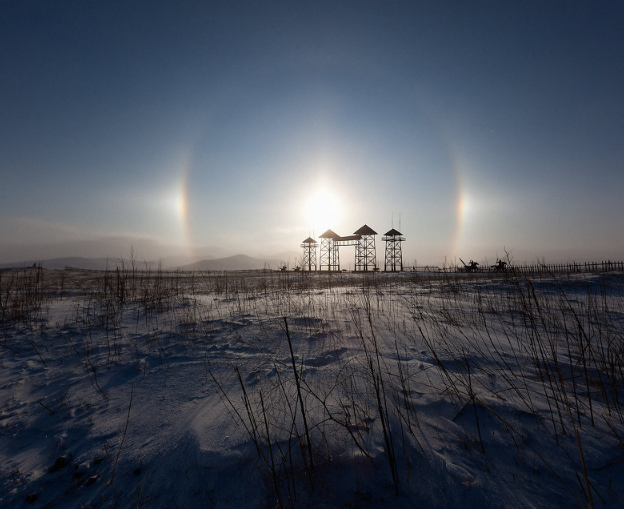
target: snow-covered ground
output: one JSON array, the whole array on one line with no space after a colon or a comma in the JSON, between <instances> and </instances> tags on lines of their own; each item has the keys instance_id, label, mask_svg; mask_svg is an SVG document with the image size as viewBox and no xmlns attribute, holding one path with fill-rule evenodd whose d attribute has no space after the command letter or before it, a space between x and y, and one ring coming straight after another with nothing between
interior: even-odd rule
<instances>
[{"instance_id":1,"label":"snow-covered ground","mask_svg":"<svg viewBox=\"0 0 624 509\"><path fill-rule=\"evenodd\" d=\"M624 277L618 274L549 278L480 277L468 275L352 274L180 274L29 270L0 273L0 507L535 507L624 507Z\"/></svg>"}]
</instances>

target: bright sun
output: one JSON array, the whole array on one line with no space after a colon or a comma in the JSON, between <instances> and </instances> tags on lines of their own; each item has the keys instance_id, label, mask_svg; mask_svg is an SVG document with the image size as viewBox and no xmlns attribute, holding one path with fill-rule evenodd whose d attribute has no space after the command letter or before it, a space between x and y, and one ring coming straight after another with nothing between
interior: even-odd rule
<instances>
[{"instance_id":1,"label":"bright sun","mask_svg":"<svg viewBox=\"0 0 624 509\"><path fill-rule=\"evenodd\" d=\"M337 197L330 191L325 188L317 190L308 200L305 208L306 216L306 220L309 226L321 233L327 229L332 228L336 228L336 223L340 222L341 210L341 204Z\"/></svg>"}]
</instances>

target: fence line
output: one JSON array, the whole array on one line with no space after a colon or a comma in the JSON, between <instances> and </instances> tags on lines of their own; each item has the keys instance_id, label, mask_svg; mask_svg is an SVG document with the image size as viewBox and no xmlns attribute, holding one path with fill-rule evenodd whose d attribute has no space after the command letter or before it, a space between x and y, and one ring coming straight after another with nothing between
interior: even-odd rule
<instances>
[{"instance_id":1,"label":"fence line","mask_svg":"<svg viewBox=\"0 0 624 509\"><path fill-rule=\"evenodd\" d=\"M562 273L568 274L581 273L624 272L624 262L620 261L604 261L600 262L571 263L561 264L538 264L523 266L513 266L508 269L519 273L535 273L539 274Z\"/></svg>"},{"instance_id":2,"label":"fence line","mask_svg":"<svg viewBox=\"0 0 624 509\"><path fill-rule=\"evenodd\" d=\"M495 266L478 266L475 268L458 266L440 270L451 272L490 273L497 273L540 274L564 274L587 273L620 272L624 272L624 261L600 261L602 262L565 263L551 264L537 263L529 265L509 265L503 270ZM415 270L422 269L414 267Z\"/></svg>"}]
</instances>

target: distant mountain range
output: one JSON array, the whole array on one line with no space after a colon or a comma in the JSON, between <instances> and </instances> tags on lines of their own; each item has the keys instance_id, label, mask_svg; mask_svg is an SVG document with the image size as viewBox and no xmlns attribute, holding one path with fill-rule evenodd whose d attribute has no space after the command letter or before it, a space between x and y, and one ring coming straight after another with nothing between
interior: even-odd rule
<instances>
[{"instance_id":1,"label":"distant mountain range","mask_svg":"<svg viewBox=\"0 0 624 509\"><path fill-rule=\"evenodd\" d=\"M284 263L276 259L265 260L244 255L237 255L229 257L216 259L203 260L180 267L181 270L215 271L232 270L246 270L273 269L277 269Z\"/></svg>"},{"instance_id":2,"label":"distant mountain range","mask_svg":"<svg viewBox=\"0 0 624 509\"><path fill-rule=\"evenodd\" d=\"M119 260L110 258L96 258L74 257L57 258L43 260L8 263L0 263L0 268L14 268L27 267L40 264L43 268L50 269L61 269L70 268L92 270L105 270L106 268L113 269L119 265L121 268L121 263Z\"/></svg>"},{"instance_id":3,"label":"distant mountain range","mask_svg":"<svg viewBox=\"0 0 624 509\"><path fill-rule=\"evenodd\" d=\"M188 271L231 271L242 270L279 269L285 262L276 258L270 259L262 259L240 254L228 257L213 259L207 259L184 265L172 265L164 261L161 266L165 269L178 269ZM114 269L118 267L130 268L130 261L110 258L65 257L52 259L1 264L0 268L13 268L26 267L38 264L47 269L64 269L68 268L88 270L97 270ZM148 267L153 270L158 267L158 262L142 262L137 261L135 266L139 270L144 270Z\"/></svg>"}]
</instances>

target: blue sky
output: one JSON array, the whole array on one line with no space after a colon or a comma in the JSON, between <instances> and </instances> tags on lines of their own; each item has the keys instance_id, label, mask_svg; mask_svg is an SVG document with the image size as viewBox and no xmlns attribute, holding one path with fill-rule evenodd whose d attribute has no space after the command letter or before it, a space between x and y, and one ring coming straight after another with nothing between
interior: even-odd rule
<instances>
[{"instance_id":1,"label":"blue sky","mask_svg":"<svg viewBox=\"0 0 624 509\"><path fill-rule=\"evenodd\" d=\"M423 2L159 2L23 1L0 4L0 216L0 262L63 256L128 256L131 245L142 260L181 254L191 257L233 255L272 256L299 249L301 241L330 229L347 236L366 223L380 233L401 226L405 262L442 264L445 259L494 260L508 250L516 261L624 259L624 193L624 4L617 2L531 1ZM380 236L377 257L383 256Z\"/></svg>"}]
</instances>

